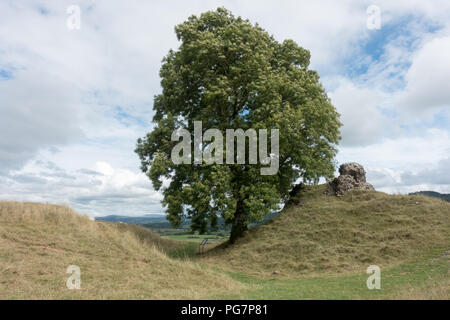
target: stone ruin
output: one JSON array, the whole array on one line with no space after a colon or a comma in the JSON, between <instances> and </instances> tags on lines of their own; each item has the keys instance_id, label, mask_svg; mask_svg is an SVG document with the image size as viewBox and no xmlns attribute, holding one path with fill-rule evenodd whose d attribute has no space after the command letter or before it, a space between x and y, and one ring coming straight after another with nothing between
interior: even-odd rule
<instances>
[{"instance_id":1,"label":"stone ruin","mask_svg":"<svg viewBox=\"0 0 450 320\"><path fill-rule=\"evenodd\" d=\"M340 176L336 178L330 182L326 191L325 190L325 194L331 196L341 196L347 192L355 189L362 190L375 190L373 186L366 182L366 173L363 166L359 164L354 162L342 164L339 169Z\"/></svg>"}]
</instances>

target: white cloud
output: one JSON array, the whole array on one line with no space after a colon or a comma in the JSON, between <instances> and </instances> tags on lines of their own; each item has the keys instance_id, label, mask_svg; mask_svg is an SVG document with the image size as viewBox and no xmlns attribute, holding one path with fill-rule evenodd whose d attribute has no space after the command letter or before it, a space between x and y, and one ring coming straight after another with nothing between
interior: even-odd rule
<instances>
[{"instance_id":1,"label":"white cloud","mask_svg":"<svg viewBox=\"0 0 450 320\"><path fill-rule=\"evenodd\" d=\"M19 169L42 148L48 148L68 143L84 135L79 127L80 119L79 113L83 107L76 103L78 92L71 89L71 85L60 78L48 76L44 73L33 71L19 71L12 80L0 82L0 95L3 99L0 103L0 127L3 131L0 135L0 172L9 169Z\"/></svg>"},{"instance_id":2,"label":"white cloud","mask_svg":"<svg viewBox=\"0 0 450 320\"><path fill-rule=\"evenodd\" d=\"M447 37L435 38L424 44L422 48L415 53L412 60L412 64L406 74L406 88L398 94L396 102L403 112L409 112L426 114L435 113L444 108L450 109L450 92L449 88L450 80L450 59L449 55L450 49L450 36Z\"/></svg>"},{"instance_id":3,"label":"white cloud","mask_svg":"<svg viewBox=\"0 0 450 320\"><path fill-rule=\"evenodd\" d=\"M368 146L358 147L342 147L337 158L343 162L343 158L352 158L358 162L364 163L369 166L376 166L394 169L412 167L418 167L423 164L433 163L445 158L450 154L450 134L448 130L432 129L428 129L424 132L417 132L413 135L400 137L393 139L387 139L382 142Z\"/></svg>"},{"instance_id":4,"label":"white cloud","mask_svg":"<svg viewBox=\"0 0 450 320\"><path fill-rule=\"evenodd\" d=\"M392 120L383 115L379 107L384 101L383 95L381 92L364 87L359 87L345 79L340 81L338 86L334 91L329 93L331 99L337 110L341 115L341 119L343 126L341 130L342 138L341 146L360 146L369 145L377 142L387 136L392 135L393 128L389 125Z\"/></svg>"},{"instance_id":5,"label":"white cloud","mask_svg":"<svg viewBox=\"0 0 450 320\"><path fill-rule=\"evenodd\" d=\"M387 139L384 141L373 145L362 147L345 147L341 148L337 158L340 163L351 161L355 161L363 164L367 171L367 176L368 182L373 183L377 190L388 192L410 192L416 190L424 190L425 185L431 190L450 193L450 183L442 183L439 176L445 173L449 169L444 169L446 164L448 164L448 156L450 153L450 134L447 130L431 129L427 129L423 134L409 137L405 136L394 139Z\"/></svg>"},{"instance_id":6,"label":"white cloud","mask_svg":"<svg viewBox=\"0 0 450 320\"><path fill-rule=\"evenodd\" d=\"M172 28L191 15L224 6L239 15L258 23L280 41L290 37L312 52L312 68L336 82L329 87L332 100L342 114L344 139L338 161L359 161L378 174L379 185L384 188L397 187L405 170L411 170L416 180L423 176L417 171L435 165L449 154L449 130L442 127L449 121L441 119L440 130L421 122L420 132L405 127L422 120L421 109L435 114L448 106L448 49L450 3L444 0L431 3L420 1L378 1L382 12L382 27L411 15L410 35L401 35L384 44L384 55L375 60L361 49L363 43L377 34L366 28L366 8L373 2L356 0L303 2L297 1L256 1L251 2L221 1L173 1L169 2L117 1L77 1L81 8L81 31L71 31L66 28L67 8L73 1L54 2L40 1L0 2L0 152L1 199L66 202L81 210L95 214L161 212L160 195L152 190L150 181L139 170L139 160L133 152L136 140L150 130L153 96L160 92L158 73L162 58L170 49L179 46ZM366 74L348 76L348 60L355 64L369 65ZM443 27L438 32L430 32L424 27L422 20ZM405 45L405 39L418 38L414 46ZM7 70L11 77L2 79L1 70ZM410 110L417 111L420 116L408 116ZM429 184L434 189L445 187Z\"/></svg>"},{"instance_id":7,"label":"white cloud","mask_svg":"<svg viewBox=\"0 0 450 320\"><path fill-rule=\"evenodd\" d=\"M162 213L160 202L162 198L160 194L152 190L147 178L144 174L121 168L113 168L108 162L97 162L92 169L76 170L66 170L59 167L53 162L45 162L40 160L30 163L20 171L15 171L3 178L7 182L0 185L0 200L19 200L58 203L70 205L78 211L92 216L110 214L137 215Z\"/></svg>"},{"instance_id":8,"label":"white cloud","mask_svg":"<svg viewBox=\"0 0 450 320\"><path fill-rule=\"evenodd\" d=\"M406 184L411 185L425 183L430 184L445 185L450 186L450 175L448 171L450 167L450 157L445 159L441 159L437 164L433 164L429 167L421 168L415 172L407 171L403 172L401 176L401 180Z\"/></svg>"},{"instance_id":9,"label":"white cloud","mask_svg":"<svg viewBox=\"0 0 450 320\"><path fill-rule=\"evenodd\" d=\"M407 169L390 170L383 168L368 169L367 176L370 182L375 186L377 190L392 193L407 193L428 190L432 190L443 193L450 193L450 175L448 175L448 169L450 165L450 158L446 158L434 163L425 164L419 167Z\"/></svg>"}]
</instances>

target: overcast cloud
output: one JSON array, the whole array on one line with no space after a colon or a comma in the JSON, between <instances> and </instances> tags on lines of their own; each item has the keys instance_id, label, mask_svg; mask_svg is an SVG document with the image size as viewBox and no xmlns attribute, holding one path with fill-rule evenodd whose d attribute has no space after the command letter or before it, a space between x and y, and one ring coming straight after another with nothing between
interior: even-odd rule
<instances>
[{"instance_id":1,"label":"overcast cloud","mask_svg":"<svg viewBox=\"0 0 450 320\"><path fill-rule=\"evenodd\" d=\"M333 103L341 114L343 139L339 147L338 162L356 161L364 165L368 172L368 179L377 189L387 192L410 192L424 189L450 193L450 89L450 4L447 0L423 1L308 1L110 1L3 1L0 5L0 200L25 200L69 204L79 211L93 215L119 214L136 215L162 212L161 195L154 191L148 178L139 171L139 161L133 151L137 139L151 129L153 96L160 91L158 75L162 57L178 45L173 28L191 15L224 6L234 13L258 23L280 41L291 38L312 52L311 68L317 69ZM366 25L367 17L366 9L371 3L381 8L381 30L369 30ZM74 4L81 8L81 30L69 30L66 25L68 6Z\"/></svg>"}]
</instances>

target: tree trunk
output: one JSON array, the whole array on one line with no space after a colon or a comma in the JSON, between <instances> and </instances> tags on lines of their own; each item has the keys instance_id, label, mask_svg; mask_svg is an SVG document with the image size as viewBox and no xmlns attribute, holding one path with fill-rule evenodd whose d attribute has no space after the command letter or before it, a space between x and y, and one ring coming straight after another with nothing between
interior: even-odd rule
<instances>
[{"instance_id":1,"label":"tree trunk","mask_svg":"<svg viewBox=\"0 0 450 320\"><path fill-rule=\"evenodd\" d=\"M244 209L243 204L241 200L238 200L236 204L236 209L232 223L230 238L229 240L231 244L235 243L236 239L242 236L245 231L247 230L248 214Z\"/></svg>"}]
</instances>

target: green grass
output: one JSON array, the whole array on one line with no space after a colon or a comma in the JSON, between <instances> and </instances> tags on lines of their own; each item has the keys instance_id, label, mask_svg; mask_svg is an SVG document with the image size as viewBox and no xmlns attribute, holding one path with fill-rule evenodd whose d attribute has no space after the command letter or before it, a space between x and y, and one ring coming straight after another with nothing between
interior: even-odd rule
<instances>
[{"instance_id":1,"label":"green grass","mask_svg":"<svg viewBox=\"0 0 450 320\"><path fill-rule=\"evenodd\" d=\"M207 253L203 261L218 267L224 266L228 271L247 274L269 279L276 270L281 278L300 278L304 276L340 275L357 273L371 265L377 265L386 270L403 263L420 259L424 253L436 248L450 248L450 203L424 196L390 195L379 192L351 192L342 197L328 197L322 194L326 185L310 186L292 198L292 203L286 206L277 217L265 224L250 230L233 245L217 247Z\"/></svg>"},{"instance_id":2,"label":"green grass","mask_svg":"<svg viewBox=\"0 0 450 320\"><path fill-rule=\"evenodd\" d=\"M173 249L167 252L167 253L170 258L177 259L187 259L191 258L197 254L198 252L199 245L195 242L191 241L181 241L179 242L183 244L179 248Z\"/></svg>"},{"instance_id":3,"label":"green grass","mask_svg":"<svg viewBox=\"0 0 450 320\"><path fill-rule=\"evenodd\" d=\"M428 256L415 262L402 264L394 268L386 270L381 270L381 289L369 290L366 285L366 281L369 275L364 273L342 276L331 276L294 279L261 279L240 273L227 272L233 279L254 288L242 291L237 294L218 295L214 298L220 299L341 299L450 299L449 264L448 254L443 254L444 250L434 250Z\"/></svg>"},{"instance_id":4,"label":"green grass","mask_svg":"<svg viewBox=\"0 0 450 320\"><path fill-rule=\"evenodd\" d=\"M216 235L211 235L205 234L201 235L193 234L184 234L182 235L170 235L162 236L162 238L181 241L187 241L191 242L200 243L204 239L208 239L209 242L220 242L225 240L227 238Z\"/></svg>"},{"instance_id":5,"label":"green grass","mask_svg":"<svg viewBox=\"0 0 450 320\"><path fill-rule=\"evenodd\" d=\"M292 299L450 299L449 263L450 251L450 204L437 199L420 196L394 196L376 192L354 192L339 198L322 196L323 186L308 188L293 198L295 203L287 206L274 220L252 229L233 246L217 246L225 238L209 235L173 235L163 238L145 228L133 225L95 221L80 216L67 207L30 203L0 202L0 299ZM69 292L65 285L67 265L79 265L82 271L82 290ZM367 290L365 269L372 264L381 266L381 290ZM206 237L211 242L204 255L197 255L198 244Z\"/></svg>"},{"instance_id":6,"label":"green grass","mask_svg":"<svg viewBox=\"0 0 450 320\"><path fill-rule=\"evenodd\" d=\"M172 259L165 254L184 247L183 243L161 238L156 234L145 228L134 225L93 221L76 213L68 207L33 203L6 202L0 201L0 299L203 299L220 291L242 290L243 284L235 281L225 274L216 272L193 261ZM70 265L80 266L82 283L80 290L69 290L65 285L69 275L65 272Z\"/></svg>"},{"instance_id":7,"label":"green grass","mask_svg":"<svg viewBox=\"0 0 450 320\"><path fill-rule=\"evenodd\" d=\"M209 250L216 245L226 240L226 238L216 235L197 235L188 234L184 235L173 235L161 236L165 239L176 240L180 245L180 246L167 252L169 257L179 259L186 259L195 257L199 252L199 245L204 239L208 239L208 243L203 250Z\"/></svg>"}]
</instances>

